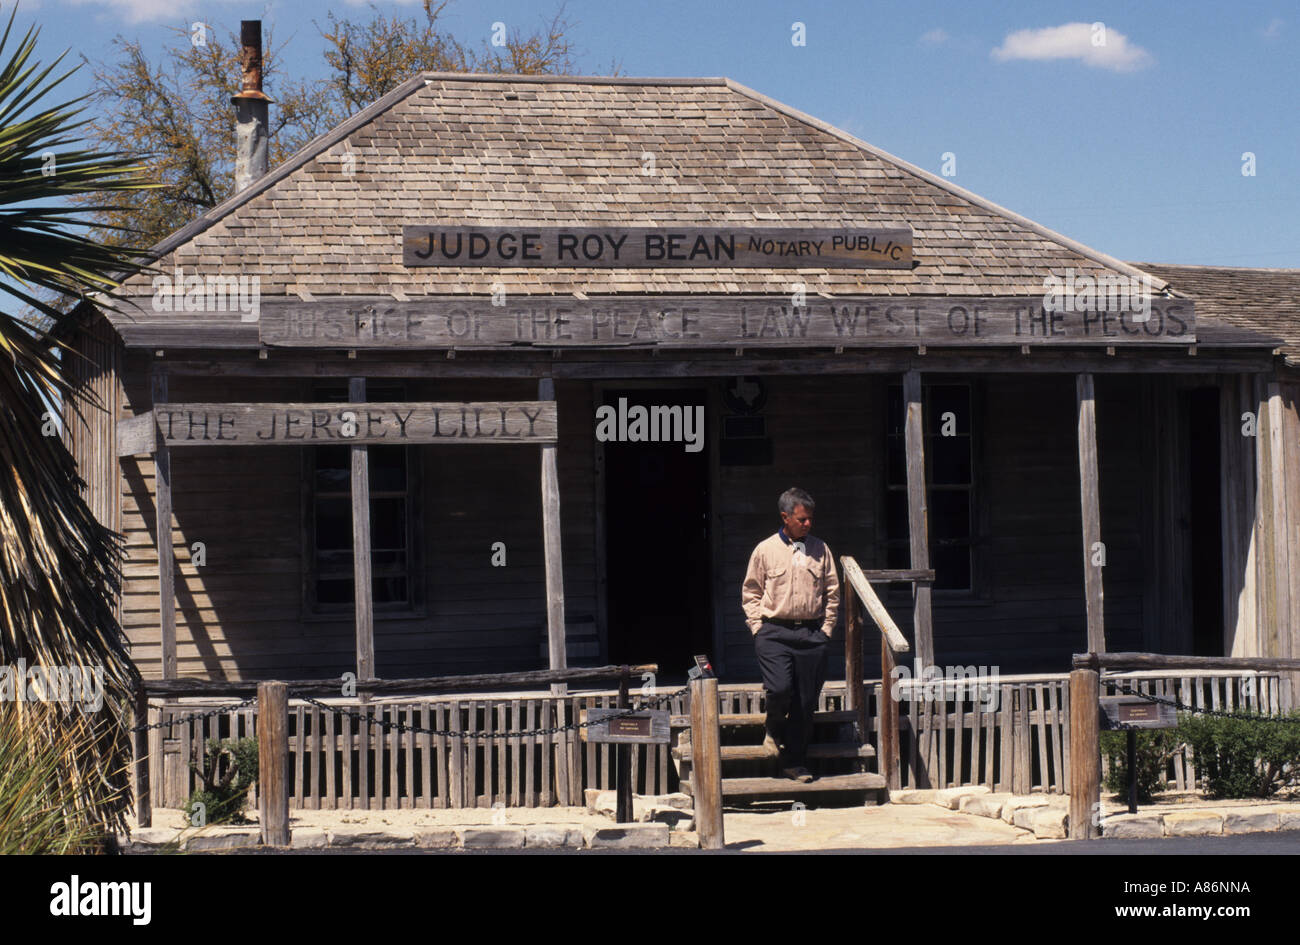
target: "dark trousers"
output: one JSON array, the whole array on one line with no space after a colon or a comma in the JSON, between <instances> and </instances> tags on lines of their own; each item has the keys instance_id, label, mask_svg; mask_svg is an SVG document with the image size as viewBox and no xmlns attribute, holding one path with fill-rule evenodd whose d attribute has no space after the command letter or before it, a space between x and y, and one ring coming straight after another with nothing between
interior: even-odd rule
<instances>
[{"instance_id":1,"label":"dark trousers","mask_svg":"<svg viewBox=\"0 0 1300 945\"><path fill-rule=\"evenodd\" d=\"M806 626L788 627L764 621L755 637L755 647L767 700L766 732L785 748L781 763L785 768L805 764L806 749L812 734L814 713L827 671L827 637L820 629L820 620Z\"/></svg>"}]
</instances>

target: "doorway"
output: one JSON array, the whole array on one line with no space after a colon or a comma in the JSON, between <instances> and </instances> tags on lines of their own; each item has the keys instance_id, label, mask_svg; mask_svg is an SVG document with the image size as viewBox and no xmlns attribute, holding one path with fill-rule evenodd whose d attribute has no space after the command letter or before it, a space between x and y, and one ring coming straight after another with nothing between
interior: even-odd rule
<instances>
[{"instance_id":1,"label":"doorway","mask_svg":"<svg viewBox=\"0 0 1300 945\"><path fill-rule=\"evenodd\" d=\"M1191 557L1190 564L1193 655L1224 656L1222 526L1220 515L1220 416L1218 387L1192 389L1183 403L1183 424L1187 431L1189 488Z\"/></svg>"},{"instance_id":2,"label":"doorway","mask_svg":"<svg viewBox=\"0 0 1300 945\"><path fill-rule=\"evenodd\" d=\"M629 422L621 438L606 438L596 446L603 451L604 536L608 657L612 663L658 663L663 679L683 678L694 654L710 652L712 637L712 575L710 545L710 472L709 467L711 426L706 388L660 387L605 388L598 402L634 422L637 409L661 408L657 418L692 415L690 426L701 448L690 451L682 439L649 440ZM682 425L659 424L680 431Z\"/></svg>"}]
</instances>

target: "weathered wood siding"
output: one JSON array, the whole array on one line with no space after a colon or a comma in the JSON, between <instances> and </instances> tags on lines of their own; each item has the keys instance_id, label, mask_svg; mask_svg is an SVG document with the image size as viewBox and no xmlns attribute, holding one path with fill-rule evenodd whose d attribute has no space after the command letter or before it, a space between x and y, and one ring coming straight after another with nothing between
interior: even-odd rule
<instances>
[{"instance_id":1,"label":"weathered wood siding","mask_svg":"<svg viewBox=\"0 0 1300 945\"><path fill-rule=\"evenodd\" d=\"M719 490L713 501L719 510L721 561L717 563L721 598L722 636L721 669L732 679L758 679L752 636L741 608L741 586L753 547L779 529L778 496L793 485L805 489L817 501L813 533L827 543L838 563L839 555L855 556L863 567L875 567L879 493L883 479L884 405L885 388L879 378L851 375L837 378L785 376L763 378L768 394L765 410L766 432L773 442L773 463L769 466L722 466L719 471ZM842 615L830 653L830 678L843 678L843 622Z\"/></svg>"},{"instance_id":2,"label":"weathered wood siding","mask_svg":"<svg viewBox=\"0 0 1300 945\"><path fill-rule=\"evenodd\" d=\"M990 375L982 379L975 397L975 516L977 589L975 594L936 590L933 596L935 661L937 665L996 666L1003 673L1045 672L1069 665L1070 654L1087 649L1074 379L1072 375ZM1141 649L1143 581L1149 579L1141 538L1141 429L1137 413L1139 378L1097 375L1096 382L1101 521L1106 564L1103 570L1106 638L1109 649ZM897 591L882 599L910 640L911 612L910 595ZM873 441L873 465L883 467L884 431ZM867 646L866 674L879 673L878 649Z\"/></svg>"},{"instance_id":3,"label":"weathered wood siding","mask_svg":"<svg viewBox=\"0 0 1300 945\"><path fill-rule=\"evenodd\" d=\"M172 449L179 673L227 678L256 678L291 672L294 676L325 677L355 669L355 647L351 613L329 617L303 616L303 457L300 448L210 447L200 450ZM545 615L538 447L532 444L476 448L419 447L421 528L423 535L423 609L412 616L376 615L375 668L381 677L467 672L490 665L505 671L545 666ZM567 616L571 646L579 654L594 638L592 455L589 428L564 423L590 413L588 384L559 385L558 398ZM157 555L154 547L153 462L146 456L122 459L122 508L127 551L124 622L145 675L159 674ZM171 377L169 394L173 401L286 401L311 399L311 382L294 379L239 379L236 392L228 379ZM408 400L531 399L535 381L409 381ZM149 407L147 383L131 383L123 416ZM506 544L506 567L490 566L493 542ZM206 565L196 568L190 557L194 542L205 543Z\"/></svg>"},{"instance_id":4,"label":"weathered wood siding","mask_svg":"<svg viewBox=\"0 0 1300 945\"><path fill-rule=\"evenodd\" d=\"M1086 645L1073 376L1007 375L926 377L975 381L977 593L933 595L937 663L998 667L1002 673L1055 671ZM234 677L335 675L354 668L352 618L303 617L303 458L296 448L173 449L179 672ZM515 445L475 448L419 447L424 607L413 616L379 616L375 631L376 670L383 676L536 668L545 664L545 610L538 447ZM765 377L769 400L763 412L775 455L771 466L720 466L712 496L720 555L714 578L720 645L714 659L729 680L757 679L752 642L740 608L740 585L752 546L777 528L776 497L792 484L808 489L818 500L816 532L838 555L852 554L866 567L883 567L886 376L792 377ZM1102 374L1096 380L1107 646L1112 650L1161 648L1184 631L1186 599L1160 584L1185 564L1186 553L1167 537L1185 500L1161 476L1179 471L1180 444L1164 423L1143 422L1168 416L1178 386L1139 376ZM566 611L570 661L598 660L593 394L591 381L557 383ZM1234 588L1229 640L1254 641L1261 568L1269 566L1254 553L1255 453L1273 441L1234 450L1240 403L1258 395L1254 380L1224 384L1225 580ZM123 459L119 502L127 552L123 619L145 674L157 674L159 654L152 464L147 456ZM311 399L312 382L305 379L230 379L172 376L173 401L298 401ZM405 400L529 399L535 395L535 379L408 379ZM1294 386L1279 388L1274 423L1282 434L1281 475L1292 494L1300 490ZM1300 605L1300 592L1276 597L1272 648L1300 652L1279 616ZM124 417L149 407L147 379L136 371L119 408ZM910 638L910 595L900 586L883 600ZM1300 554L1291 525L1272 525L1270 555ZM869 642L864 664L867 675L879 673L878 648ZM490 566L495 541L506 545L506 567ZM194 567L190 548L204 541L208 564ZM831 679L843 673L843 653L832 647Z\"/></svg>"},{"instance_id":5,"label":"weathered wood siding","mask_svg":"<svg viewBox=\"0 0 1300 945\"><path fill-rule=\"evenodd\" d=\"M120 377L123 347L116 333L103 316L97 316L75 331L69 340L74 354L64 353L66 374L73 386L71 397L62 405L63 440L77 463L79 474L85 484L83 492L92 512L101 523L117 531L120 527L119 469L116 453L117 419L122 400ZM121 618L119 597L117 614Z\"/></svg>"}]
</instances>

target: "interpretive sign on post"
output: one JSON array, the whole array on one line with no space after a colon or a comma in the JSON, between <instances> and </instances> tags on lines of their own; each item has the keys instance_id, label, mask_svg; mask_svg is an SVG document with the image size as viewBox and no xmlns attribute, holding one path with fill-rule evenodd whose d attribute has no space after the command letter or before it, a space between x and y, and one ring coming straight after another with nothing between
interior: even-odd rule
<instances>
[{"instance_id":1,"label":"interpretive sign on post","mask_svg":"<svg viewBox=\"0 0 1300 945\"><path fill-rule=\"evenodd\" d=\"M586 712L586 720L590 723L585 730L585 740L596 743L631 744L670 743L670 715L668 710L640 710L629 716L625 714L632 710L615 708L588 708Z\"/></svg>"},{"instance_id":2,"label":"interpretive sign on post","mask_svg":"<svg viewBox=\"0 0 1300 945\"><path fill-rule=\"evenodd\" d=\"M1107 728L1117 728L1121 725L1132 728L1151 729L1163 729L1177 727L1177 717L1174 707L1166 704L1150 702L1134 696L1106 696L1099 699L1103 715L1103 725Z\"/></svg>"}]
</instances>

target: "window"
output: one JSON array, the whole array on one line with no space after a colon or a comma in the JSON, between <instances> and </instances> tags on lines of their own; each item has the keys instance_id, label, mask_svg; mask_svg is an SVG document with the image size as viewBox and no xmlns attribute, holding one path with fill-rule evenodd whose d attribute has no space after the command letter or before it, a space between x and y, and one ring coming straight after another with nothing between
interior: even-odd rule
<instances>
[{"instance_id":1,"label":"window","mask_svg":"<svg viewBox=\"0 0 1300 945\"><path fill-rule=\"evenodd\" d=\"M931 567L935 570L934 589L974 592L976 564L973 552L974 492L974 455L972 432L973 398L970 384L935 383L922 385L922 403ZM886 568L910 569L904 405L902 385L891 385L888 392L886 462Z\"/></svg>"},{"instance_id":2,"label":"window","mask_svg":"<svg viewBox=\"0 0 1300 945\"><path fill-rule=\"evenodd\" d=\"M414 447L375 445L367 446L369 464L372 592L376 615L386 612L409 614L417 608L418 580L418 498L417 472L418 454ZM351 446L333 445L304 449L307 492L304 504L307 546L304 550L310 571L305 586L307 611L315 615L351 614L355 606L351 492ZM368 401L402 401L401 389L367 385ZM318 402L346 402L346 387L318 388L313 399Z\"/></svg>"}]
</instances>

